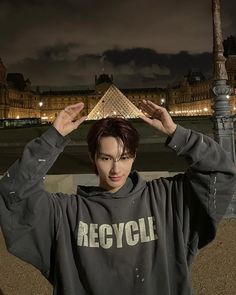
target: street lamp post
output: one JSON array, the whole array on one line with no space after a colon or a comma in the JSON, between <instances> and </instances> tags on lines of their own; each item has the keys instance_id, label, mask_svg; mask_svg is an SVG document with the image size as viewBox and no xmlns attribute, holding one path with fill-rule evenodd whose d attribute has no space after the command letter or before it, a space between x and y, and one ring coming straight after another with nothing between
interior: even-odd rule
<instances>
[{"instance_id":1,"label":"street lamp post","mask_svg":"<svg viewBox=\"0 0 236 295\"><path fill-rule=\"evenodd\" d=\"M43 102L41 101L39 102L40 114L40 120L42 116L42 110Z\"/></svg>"},{"instance_id":2,"label":"street lamp post","mask_svg":"<svg viewBox=\"0 0 236 295\"><path fill-rule=\"evenodd\" d=\"M214 46L213 44L214 66L214 73L213 92L215 96L214 101L213 109L214 111L213 115L214 127L214 138L225 150L235 164L235 151L234 128L234 121L232 116L229 102L229 98L231 93L231 89L227 83L228 77L225 65L226 60L223 54L224 52L222 40L221 18L220 9L220 0L212 0L213 31L213 38ZM236 215L236 201L235 195L228 209L227 215Z\"/></svg>"}]
</instances>

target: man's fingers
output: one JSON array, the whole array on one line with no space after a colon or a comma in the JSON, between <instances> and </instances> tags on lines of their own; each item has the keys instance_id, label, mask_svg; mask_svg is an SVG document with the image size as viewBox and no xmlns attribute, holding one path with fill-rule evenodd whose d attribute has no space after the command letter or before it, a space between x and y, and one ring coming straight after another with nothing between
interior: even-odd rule
<instances>
[{"instance_id":1,"label":"man's fingers","mask_svg":"<svg viewBox=\"0 0 236 295\"><path fill-rule=\"evenodd\" d=\"M151 106L146 104L142 104L141 106L142 110L148 113L148 114L152 114L154 110L152 106L151 108Z\"/></svg>"},{"instance_id":2,"label":"man's fingers","mask_svg":"<svg viewBox=\"0 0 236 295\"><path fill-rule=\"evenodd\" d=\"M72 105L67 106L65 109L66 110L71 110L80 108L81 110L84 106L84 103L82 102L77 103Z\"/></svg>"},{"instance_id":3,"label":"man's fingers","mask_svg":"<svg viewBox=\"0 0 236 295\"><path fill-rule=\"evenodd\" d=\"M73 105L71 105L67 106L64 110L64 112L65 112L71 117L72 121L84 107L84 103L81 102Z\"/></svg>"},{"instance_id":4,"label":"man's fingers","mask_svg":"<svg viewBox=\"0 0 236 295\"><path fill-rule=\"evenodd\" d=\"M156 104L149 100L148 100L146 101L147 105L154 107L153 108L162 110L166 108L164 108Z\"/></svg>"},{"instance_id":5,"label":"man's fingers","mask_svg":"<svg viewBox=\"0 0 236 295\"><path fill-rule=\"evenodd\" d=\"M80 112L84 107L84 103L82 102L72 105L67 106L64 110L69 114L72 114Z\"/></svg>"},{"instance_id":6,"label":"man's fingers","mask_svg":"<svg viewBox=\"0 0 236 295\"><path fill-rule=\"evenodd\" d=\"M163 108L160 107L152 103L152 104L145 102L142 106L142 110L146 112L153 118L158 118L158 120L161 116L163 112Z\"/></svg>"},{"instance_id":7,"label":"man's fingers","mask_svg":"<svg viewBox=\"0 0 236 295\"><path fill-rule=\"evenodd\" d=\"M161 105L156 104L149 100L143 100L142 105L148 107L149 109L153 109L162 111L166 110L165 108L160 106Z\"/></svg>"},{"instance_id":8,"label":"man's fingers","mask_svg":"<svg viewBox=\"0 0 236 295\"><path fill-rule=\"evenodd\" d=\"M164 108L155 104L152 102L143 100L142 107L151 117L151 118L146 117L145 115L143 116L138 116L142 119L149 124L165 134L170 135L175 131L177 125L173 123L172 119L167 110Z\"/></svg>"},{"instance_id":9,"label":"man's fingers","mask_svg":"<svg viewBox=\"0 0 236 295\"><path fill-rule=\"evenodd\" d=\"M82 117L74 122L73 121L74 129L77 129L79 126L80 125L86 120L88 116L84 116Z\"/></svg>"}]
</instances>

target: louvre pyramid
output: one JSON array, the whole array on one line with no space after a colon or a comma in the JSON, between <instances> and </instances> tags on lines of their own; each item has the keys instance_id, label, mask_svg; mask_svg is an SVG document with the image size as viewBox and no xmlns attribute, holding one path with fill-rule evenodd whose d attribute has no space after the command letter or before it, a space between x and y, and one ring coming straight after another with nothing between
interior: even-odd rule
<instances>
[{"instance_id":1,"label":"louvre pyramid","mask_svg":"<svg viewBox=\"0 0 236 295\"><path fill-rule=\"evenodd\" d=\"M88 115L88 120L97 120L103 118L115 116L115 117L130 118L136 118L140 115L142 115L142 112L123 94L113 83Z\"/></svg>"}]
</instances>

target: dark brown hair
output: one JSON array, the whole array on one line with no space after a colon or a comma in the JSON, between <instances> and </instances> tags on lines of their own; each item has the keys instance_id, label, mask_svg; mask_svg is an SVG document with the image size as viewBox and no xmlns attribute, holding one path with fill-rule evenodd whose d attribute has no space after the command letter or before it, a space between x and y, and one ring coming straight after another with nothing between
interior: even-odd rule
<instances>
[{"instance_id":1,"label":"dark brown hair","mask_svg":"<svg viewBox=\"0 0 236 295\"><path fill-rule=\"evenodd\" d=\"M91 158L94 162L97 151L99 151L100 141L101 138L111 136L116 138L122 141L124 148L128 153L131 157L135 157L138 146L139 140L139 133L128 120L121 118L108 117L110 118L105 118L97 121L93 124L89 131L87 135L88 150ZM97 175L96 166L95 171Z\"/></svg>"}]
</instances>

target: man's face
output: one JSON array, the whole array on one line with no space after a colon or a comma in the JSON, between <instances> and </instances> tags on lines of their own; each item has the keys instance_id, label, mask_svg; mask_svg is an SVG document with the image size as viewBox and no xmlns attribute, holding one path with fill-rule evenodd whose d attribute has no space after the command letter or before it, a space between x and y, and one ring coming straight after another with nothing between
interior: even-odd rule
<instances>
[{"instance_id":1,"label":"man's face","mask_svg":"<svg viewBox=\"0 0 236 295\"><path fill-rule=\"evenodd\" d=\"M116 138L110 136L108 137L102 137L100 140L100 147L95 157L95 163L99 176L100 186L108 191L115 192L119 190L124 184L131 170L133 162L134 162L134 158L130 157L127 151L123 150L123 142Z\"/></svg>"}]
</instances>

